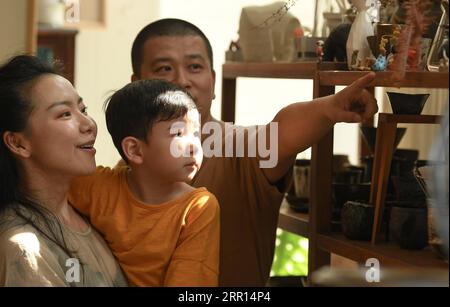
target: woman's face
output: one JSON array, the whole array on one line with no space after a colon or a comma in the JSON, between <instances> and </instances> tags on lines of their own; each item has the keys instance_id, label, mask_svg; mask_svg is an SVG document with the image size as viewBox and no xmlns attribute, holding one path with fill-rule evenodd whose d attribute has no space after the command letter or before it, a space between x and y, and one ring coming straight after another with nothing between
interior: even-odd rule
<instances>
[{"instance_id":1,"label":"woman's face","mask_svg":"<svg viewBox=\"0 0 450 307\"><path fill-rule=\"evenodd\" d=\"M97 135L97 128L95 122L87 114L85 105L69 81L58 75L49 74L39 78L30 89L28 97L33 106L33 110L28 120L27 126L23 135L29 154L28 161L33 167L41 169L49 174L57 174L65 176L73 176L88 175L95 171L95 155L96 151L93 146Z\"/></svg>"}]
</instances>

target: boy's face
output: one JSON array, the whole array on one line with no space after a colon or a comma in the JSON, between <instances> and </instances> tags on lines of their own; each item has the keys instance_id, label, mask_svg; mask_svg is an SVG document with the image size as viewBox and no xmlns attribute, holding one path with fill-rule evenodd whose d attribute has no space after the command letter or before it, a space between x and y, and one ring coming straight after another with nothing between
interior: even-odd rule
<instances>
[{"instance_id":1,"label":"boy's face","mask_svg":"<svg viewBox=\"0 0 450 307\"><path fill-rule=\"evenodd\" d=\"M215 75L208 57L207 50L204 42L201 37L191 35L189 36L164 36L151 38L145 43L144 47L142 64L140 68L139 75L133 75L133 81L140 79L163 79L176 84L187 90L193 98L201 115L204 120L209 120L211 103L214 97Z\"/></svg>"},{"instance_id":2,"label":"boy's face","mask_svg":"<svg viewBox=\"0 0 450 307\"><path fill-rule=\"evenodd\" d=\"M147 144L143 146L144 166L149 172L158 176L161 180L169 182L181 181L189 183L198 171L202 163L203 155L200 138L200 125L199 114L197 110L191 110L183 117L168 121L162 121L154 123L148 137Z\"/></svg>"}]
</instances>

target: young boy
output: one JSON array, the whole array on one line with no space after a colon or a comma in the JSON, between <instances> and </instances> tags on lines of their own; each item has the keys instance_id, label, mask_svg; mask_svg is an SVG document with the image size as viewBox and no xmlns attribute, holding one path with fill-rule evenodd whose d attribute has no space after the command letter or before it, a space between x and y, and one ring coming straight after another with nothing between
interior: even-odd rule
<instances>
[{"instance_id":1,"label":"young boy","mask_svg":"<svg viewBox=\"0 0 450 307\"><path fill-rule=\"evenodd\" d=\"M200 167L202 160L199 115L195 104L187 92L163 80L143 80L129 84L112 95L106 106L106 123L116 148L127 165L112 169L99 167L94 175L80 178L72 185L70 199L73 205L89 217L91 221L103 235L120 263L131 285L142 286L218 286L219 238L219 207L216 198L204 188L194 188L188 185Z\"/></svg>"}]
</instances>

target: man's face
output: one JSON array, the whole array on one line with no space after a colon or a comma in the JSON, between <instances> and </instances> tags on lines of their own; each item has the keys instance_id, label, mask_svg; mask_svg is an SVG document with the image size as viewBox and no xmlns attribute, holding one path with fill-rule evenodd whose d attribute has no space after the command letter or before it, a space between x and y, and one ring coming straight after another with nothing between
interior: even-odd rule
<instances>
[{"instance_id":1,"label":"man's face","mask_svg":"<svg viewBox=\"0 0 450 307\"><path fill-rule=\"evenodd\" d=\"M176 84L187 90L192 95L204 122L210 120L210 110L212 99L214 99L215 73L212 69L207 53L207 49L201 37L192 35L187 36L164 36L151 38L144 44L143 60L140 68L139 75L133 75L133 81L140 79L163 79Z\"/></svg>"}]
</instances>

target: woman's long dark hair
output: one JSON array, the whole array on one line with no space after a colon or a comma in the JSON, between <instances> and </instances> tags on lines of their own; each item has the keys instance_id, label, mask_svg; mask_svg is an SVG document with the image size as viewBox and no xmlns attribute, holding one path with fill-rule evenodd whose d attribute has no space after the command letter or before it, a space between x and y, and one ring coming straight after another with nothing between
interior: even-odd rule
<instances>
[{"instance_id":1,"label":"woman's long dark hair","mask_svg":"<svg viewBox=\"0 0 450 307\"><path fill-rule=\"evenodd\" d=\"M11 152L6 146L3 139L5 132L21 132L26 128L29 117L33 109L30 92L31 83L41 76L51 74L58 74L56 70L51 66L43 62L34 56L22 55L13 58L7 63L0 67L0 216L5 213L7 209L13 210L24 221L24 225L28 224L35 228L39 233L61 248L69 257L74 258L77 254L70 250L66 244L60 223L55 215L29 196L24 194L21 185L18 169L18 163Z\"/></svg>"}]
</instances>

